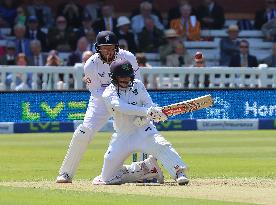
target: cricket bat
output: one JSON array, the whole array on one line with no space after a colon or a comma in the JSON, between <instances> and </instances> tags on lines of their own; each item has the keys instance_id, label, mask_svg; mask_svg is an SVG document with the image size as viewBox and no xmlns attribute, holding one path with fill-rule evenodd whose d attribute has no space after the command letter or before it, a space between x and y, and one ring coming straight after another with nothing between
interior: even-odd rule
<instances>
[{"instance_id":1,"label":"cricket bat","mask_svg":"<svg viewBox=\"0 0 276 205\"><path fill-rule=\"evenodd\" d=\"M173 104L162 107L162 112L168 116L174 116L176 115L194 111L197 110L203 109L213 105L213 100L211 96L212 95L206 95L200 97L188 100Z\"/></svg>"}]
</instances>

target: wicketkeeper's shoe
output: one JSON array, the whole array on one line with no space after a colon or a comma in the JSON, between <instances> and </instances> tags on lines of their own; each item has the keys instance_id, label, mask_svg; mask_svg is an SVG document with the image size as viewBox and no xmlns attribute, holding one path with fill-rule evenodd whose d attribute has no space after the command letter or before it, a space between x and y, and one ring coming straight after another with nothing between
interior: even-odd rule
<instances>
[{"instance_id":1,"label":"wicketkeeper's shoe","mask_svg":"<svg viewBox=\"0 0 276 205\"><path fill-rule=\"evenodd\" d=\"M159 183L162 184L164 183L164 178L163 173L157 162L156 158L155 158L151 155L150 154L147 160L149 161L146 163L148 167L150 163L149 171L154 174L156 175L152 178L156 178Z\"/></svg>"},{"instance_id":2,"label":"wicketkeeper's shoe","mask_svg":"<svg viewBox=\"0 0 276 205\"><path fill-rule=\"evenodd\" d=\"M187 185L189 183L189 179L187 177L183 172L181 172L177 173L177 175L176 182L180 185Z\"/></svg>"},{"instance_id":3,"label":"wicketkeeper's shoe","mask_svg":"<svg viewBox=\"0 0 276 205\"><path fill-rule=\"evenodd\" d=\"M66 173L62 173L64 174L59 175L56 180L56 183L72 183L72 178Z\"/></svg>"}]
</instances>

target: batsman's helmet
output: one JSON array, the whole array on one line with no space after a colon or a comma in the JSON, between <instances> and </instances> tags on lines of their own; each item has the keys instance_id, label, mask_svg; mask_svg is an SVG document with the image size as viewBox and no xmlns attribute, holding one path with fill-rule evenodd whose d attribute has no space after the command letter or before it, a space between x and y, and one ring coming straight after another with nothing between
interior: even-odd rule
<instances>
[{"instance_id":1,"label":"batsman's helmet","mask_svg":"<svg viewBox=\"0 0 276 205\"><path fill-rule=\"evenodd\" d=\"M103 31L99 32L96 38L96 45L95 43L96 52L100 53L98 52L100 51L99 46L104 45L115 45L116 51L117 52L118 52L119 46L118 40L116 36L113 32L109 31Z\"/></svg>"},{"instance_id":2,"label":"batsman's helmet","mask_svg":"<svg viewBox=\"0 0 276 205\"><path fill-rule=\"evenodd\" d=\"M118 86L118 82L117 77L129 77L131 78L130 82L131 84L129 85L132 85L134 80L134 72L133 68L131 64L128 60L123 59L120 59L116 60L111 63L110 70L111 83Z\"/></svg>"}]
</instances>

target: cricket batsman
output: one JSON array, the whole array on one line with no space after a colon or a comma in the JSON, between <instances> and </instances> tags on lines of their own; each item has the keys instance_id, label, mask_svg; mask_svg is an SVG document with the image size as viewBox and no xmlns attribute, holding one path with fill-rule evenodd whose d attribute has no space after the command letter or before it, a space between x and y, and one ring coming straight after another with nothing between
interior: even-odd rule
<instances>
[{"instance_id":1,"label":"cricket batsman","mask_svg":"<svg viewBox=\"0 0 276 205\"><path fill-rule=\"evenodd\" d=\"M189 180L186 175L187 166L182 160L179 155L169 142L159 133L153 123L167 120L167 116L161 111L161 108L154 105L142 82L135 78L135 69L127 59L119 59L111 63L110 74L112 80L110 85L105 90L103 93L103 98L108 110L112 114L114 121L114 128L116 132L112 136L112 138L108 148L104 156L104 162L101 174L93 180L93 184L118 184L126 182L134 182L140 177L133 174L131 180L128 174L128 181L126 179L127 172L122 163L134 152L141 152L148 153L160 161L173 179L180 185L184 185L188 184Z\"/></svg>"},{"instance_id":2,"label":"cricket batsman","mask_svg":"<svg viewBox=\"0 0 276 205\"><path fill-rule=\"evenodd\" d=\"M57 183L71 183L81 159L89 144L96 134L104 125L110 117L110 115L106 107L102 97L103 92L107 86L111 83L111 79L109 75L110 71L110 64L117 59L126 59L131 63L133 70L133 75L140 80L140 74L138 64L134 55L128 51L119 49L118 41L116 36L113 32L107 31L100 31L96 38L96 53L88 59L84 66L85 80L88 88L91 93L91 95L86 113L82 124L78 126L74 133L66 155L59 171L59 175L56 180ZM138 169L142 169L144 175L147 176L147 174L151 176L150 170L156 166L146 167L142 162L135 167L127 167L133 170ZM154 159L147 159L148 165L154 164ZM161 174L156 172L155 175Z\"/></svg>"}]
</instances>

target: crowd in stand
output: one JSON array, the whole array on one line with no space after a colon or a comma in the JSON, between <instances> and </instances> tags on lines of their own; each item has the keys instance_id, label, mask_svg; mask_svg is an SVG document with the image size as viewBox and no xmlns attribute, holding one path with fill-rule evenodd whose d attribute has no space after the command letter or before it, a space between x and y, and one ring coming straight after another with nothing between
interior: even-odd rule
<instances>
[{"instance_id":1,"label":"crowd in stand","mask_svg":"<svg viewBox=\"0 0 276 205\"><path fill-rule=\"evenodd\" d=\"M136 10L129 12L130 16L117 16L112 5L99 1L82 6L77 1L71 0L57 6L55 15L49 6L45 4L43 0L33 0L31 4L26 6L22 4L17 0L1 0L0 5L0 28L11 28L11 33L7 36L0 33L0 38L8 41L0 49L0 65L23 65L18 59L24 55L24 65L37 66L48 65L65 65L72 66L82 61L82 56L85 51L95 52L94 45L97 33L102 30L111 30L118 36L120 47L128 50L141 57L145 53L160 53L160 65L174 67L193 66L193 58L185 46L185 41L198 41L211 40L202 38L201 29L224 29L225 20L223 7L213 0L204 0L200 6L193 8L188 0L179 0L178 4L169 9L165 20L158 10L153 7L152 1L142 1ZM252 29L263 30L264 40L274 42L276 38L276 0L266 0L264 9L256 12L254 24L250 20L244 19L239 20L236 25L230 25L227 30L228 36L220 40L220 60L219 65L223 66L244 67L257 67L259 63L265 63L271 67L276 67L276 45L272 45L272 54L258 63L256 56L249 55L249 43L246 39L238 40L239 30ZM61 60L59 53L69 53L68 57L65 61ZM144 65L149 66L144 55ZM54 55L57 60L50 62Z\"/></svg>"}]
</instances>

